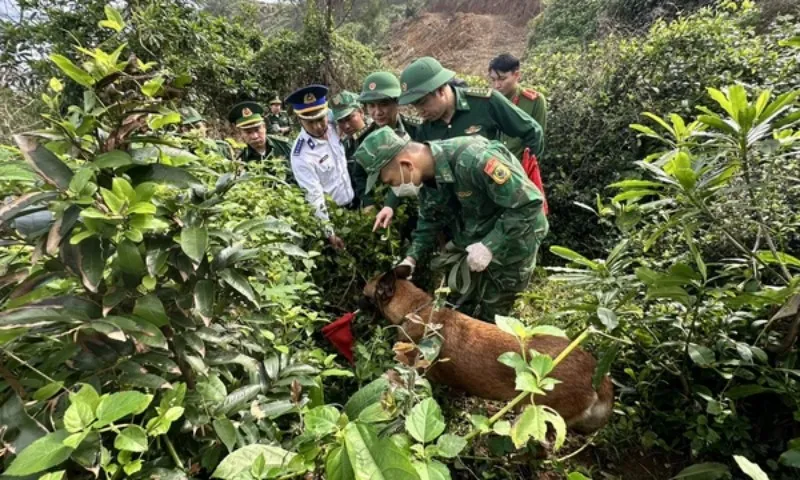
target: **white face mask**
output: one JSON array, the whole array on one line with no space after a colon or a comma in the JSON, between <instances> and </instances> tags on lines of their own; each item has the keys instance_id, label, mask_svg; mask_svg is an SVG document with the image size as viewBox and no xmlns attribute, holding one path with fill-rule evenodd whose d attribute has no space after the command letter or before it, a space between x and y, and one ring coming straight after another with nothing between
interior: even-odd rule
<instances>
[{"instance_id":1,"label":"white face mask","mask_svg":"<svg viewBox=\"0 0 800 480\"><path fill-rule=\"evenodd\" d=\"M416 185L411 181L407 183L404 180L403 171L402 166L400 166L401 174L401 184L398 186L392 186L391 189L397 197L417 197L423 185Z\"/></svg>"}]
</instances>

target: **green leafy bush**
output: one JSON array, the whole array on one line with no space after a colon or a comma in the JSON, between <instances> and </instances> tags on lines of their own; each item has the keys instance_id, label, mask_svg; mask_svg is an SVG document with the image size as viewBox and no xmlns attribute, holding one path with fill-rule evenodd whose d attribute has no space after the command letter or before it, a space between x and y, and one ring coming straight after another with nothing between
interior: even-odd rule
<instances>
[{"instance_id":1,"label":"green leafy bush","mask_svg":"<svg viewBox=\"0 0 800 480\"><path fill-rule=\"evenodd\" d=\"M527 80L539 86L548 98L549 111L546 152L542 161L542 170L551 208L551 232L548 241L598 255L612 232L606 226L596 227L590 212L574 203L593 205L601 187L635 171L634 161L647 155L655 146L648 138L640 140L626 127L639 120L641 111L666 112L689 115L704 96L706 86L719 88L734 82L786 91L798 87L798 59L794 52L779 45L779 41L791 36L795 27L789 22L776 24L772 33L758 35L752 25L757 13L753 7L741 8L729 4L718 9L703 9L693 15L670 22L657 21L646 36L626 39L612 36L590 46L584 51L534 54L525 61L524 75Z\"/></svg>"}]
</instances>

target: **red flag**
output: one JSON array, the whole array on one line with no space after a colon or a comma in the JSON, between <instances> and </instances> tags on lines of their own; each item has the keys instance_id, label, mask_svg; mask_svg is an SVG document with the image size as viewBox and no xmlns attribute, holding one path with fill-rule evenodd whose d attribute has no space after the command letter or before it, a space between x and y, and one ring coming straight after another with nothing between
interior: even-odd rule
<instances>
[{"instance_id":1,"label":"red flag","mask_svg":"<svg viewBox=\"0 0 800 480\"><path fill-rule=\"evenodd\" d=\"M353 354L352 349L354 341L351 328L351 323L355 316L352 312L339 317L338 319L322 328L323 335L330 341L331 341L340 354L344 356L351 364L354 364Z\"/></svg>"},{"instance_id":2,"label":"red flag","mask_svg":"<svg viewBox=\"0 0 800 480\"><path fill-rule=\"evenodd\" d=\"M536 156L530 154L530 149L526 148L523 153L522 166L527 176L541 192L543 199L543 211L546 216L549 212L549 209L541 176L538 161Z\"/></svg>"}]
</instances>

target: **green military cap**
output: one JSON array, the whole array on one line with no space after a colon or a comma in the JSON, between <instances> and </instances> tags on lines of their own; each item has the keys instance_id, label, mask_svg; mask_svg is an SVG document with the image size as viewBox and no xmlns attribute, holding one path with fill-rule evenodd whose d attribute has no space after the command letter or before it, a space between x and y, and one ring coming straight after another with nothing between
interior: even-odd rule
<instances>
[{"instance_id":1,"label":"green military cap","mask_svg":"<svg viewBox=\"0 0 800 480\"><path fill-rule=\"evenodd\" d=\"M356 94L349 91L342 91L332 98L332 109L335 121L338 121L346 117L352 113L357 109L361 108Z\"/></svg>"},{"instance_id":2,"label":"green military cap","mask_svg":"<svg viewBox=\"0 0 800 480\"><path fill-rule=\"evenodd\" d=\"M446 69L435 59L431 57L424 57L414 61L402 72L400 80L402 93L399 99L399 104L404 105L411 104L445 84L452 79L455 75L453 71Z\"/></svg>"},{"instance_id":3,"label":"green military cap","mask_svg":"<svg viewBox=\"0 0 800 480\"><path fill-rule=\"evenodd\" d=\"M394 74L390 72L382 71L370 74L364 81L359 99L362 102L370 102L388 99L396 99L400 97L401 93L401 87L400 82Z\"/></svg>"},{"instance_id":4,"label":"green military cap","mask_svg":"<svg viewBox=\"0 0 800 480\"><path fill-rule=\"evenodd\" d=\"M263 118L264 108L259 104L252 101L244 101L246 102L241 102L232 107L228 114L228 120L237 127L242 128L248 128L264 122Z\"/></svg>"},{"instance_id":5,"label":"green military cap","mask_svg":"<svg viewBox=\"0 0 800 480\"><path fill-rule=\"evenodd\" d=\"M182 120L181 123L183 125L191 125L200 122L204 121L204 119L197 110L191 107L185 107L178 110Z\"/></svg>"},{"instance_id":6,"label":"green military cap","mask_svg":"<svg viewBox=\"0 0 800 480\"><path fill-rule=\"evenodd\" d=\"M271 99L269 103L270 105L277 104L282 104L282 101L277 95Z\"/></svg>"},{"instance_id":7,"label":"green military cap","mask_svg":"<svg viewBox=\"0 0 800 480\"><path fill-rule=\"evenodd\" d=\"M392 161L397 154L409 143L409 139L398 136L390 126L384 126L374 131L365 138L354 154L355 159L364 169L368 175L365 192L367 193L372 189L379 177L382 168Z\"/></svg>"}]
</instances>

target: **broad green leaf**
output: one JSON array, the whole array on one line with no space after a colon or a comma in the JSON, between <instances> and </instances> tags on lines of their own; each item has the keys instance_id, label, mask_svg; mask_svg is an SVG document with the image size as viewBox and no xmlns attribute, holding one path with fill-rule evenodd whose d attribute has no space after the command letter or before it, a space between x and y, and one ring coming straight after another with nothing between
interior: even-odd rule
<instances>
[{"instance_id":1,"label":"broad green leaf","mask_svg":"<svg viewBox=\"0 0 800 480\"><path fill-rule=\"evenodd\" d=\"M154 396L135 391L125 391L102 396L96 412L97 420L94 428L100 428L122 418L127 416L140 414L146 410Z\"/></svg>"},{"instance_id":2,"label":"broad green leaf","mask_svg":"<svg viewBox=\"0 0 800 480\"><path fill-rule=\"evenodd\" d=\"M158 75L158 77L148 80L141 88L142 93L148 97L152 97L156 95L161 89L164 83L164 77Z\"/></svg>"},{"instance_id":3,"label":"broad green leaf","mask_svg":"<svg viewBox=\"0 0 800 480\"><path fill-rule=\"evenodd\" d=\"M116 9L109 5L105 5L104 10L106 15L106 19L99 22L98 24L100 27L104 27L109 28L119 33L124 27L124 22L120 13Z\"/></svg>"},{"instance_id":4,"label":"broad green leaf","mask_svg":"<svg viewBox=\"0 0 800 480\"><path fill-rule=\"evenodd\" d=\"M541 326L537 326L531 329L531 336L543 335L547 335L565 338L569 338L568 337L565 331L557 327L545 325Z\"/></svg>"},{"instance_id":5,"label":"broad green leaf","mask_svg":"<svg viewBox=\"0 0 800 480\"><path fill-rule=\"evenodd\" d=\"M53 472L40 476L38 480L61 480L63 479L65 474L65 470L61 470L59 471Z\"/></svg>"},{"instance_id":6,"label":"broad green leaf","mask_svg":"<svg viewBox=\"0 0 800 480\"><path fill-rule=\"evenodd\" d=\"M760 468L758 464L752 462L743 456L738 455L734 455L734 459L741 470L746 474L753 480L769 480L768 475Z\"/></svg>"},{"instance_id":7,"label":"broad green leaf","mask_svg":"<svg viewBox=\"0 0 800 480\"><path fill-rule=\"evenodd\" d=\"M169 318L166 313L162 301L154 294L149 294L138 299L137 300L134 309L134 315L146 320L159 328L169 324Z\"/></svg>"},{"instance_id":8,"label":"broad green leaf","mask_svg":"<svg viewBox=\"0 0 800 480\"><path fill-rule=\"evenodd\" d=\"M79 194L86 186L93 177L94 175L94 169L87 167L83 167L78 170L74 175L70 181L69 186L69 190L74 194Z\"/></svg>"},{"instance_id":9,"label":"broad green leaf","mask_svg":"<svg viewBox=\"0 0 800 480\"><path fill-rule=\"evenodd\" d=\"M800 449L790 449L785 452L780 456L779 461L780 464L790 467L800 469Z\"/></svg>"},{"instance_id":10,"label":"broad green leaf","mask_svg":"<svg viewBox=\"0 0 800 480\"><path fill-rule=\"evenodd\" d=\"M217 408L216 413L223 415L228 415L242 409L261 392L261 384L255 385L247 385L236 390L227 395L221 405Z\"/></svg>"},{"instance_id":11,"label":"broad green leaf","mask_svg":"<svg viewBox=\"0 0 800 480\"><path fill-rule=\"evenodd\" d=\"M114 443L114 447L119 450L134 452L146 452L148 449L148 445L147 434L143 428L137 425L130 425L120 432L115 439Z\"/></svg>"},{"instance_id":12,"label":"broad green leaf","mask_svg":"<svg viewBox=\"0 0 800 480\"><path fill-rule=\"evenodd\" d=\"M69 59L61 55L55 54L51 54L49 58L63 72L73 80L82 86L86 87L90 87L94 85L95 81L91 75L86 71L77 66Z\"/></svg>"},{"instance_id":13,"label":"broad green leaf","mask_svg":"<svg viewBox=\"0 0 800 480\"><path fill-rule=\"evenodd\" d=\"M213 423L214 429L218 436L229 452L233 451L236 445L237 439L236 432L236 428L230 420L225 418L214 419Z\"/></svg>"},{"instance_id":14,"label":"broad green leaf","mask_svg":"<svg viewBox=\"0 0 800 480\"><path fill-rule=\"evenodd\" d=\"M617 316L615 312L607 308L603 307L597 307L597 315L600 321L605 327L609 332L614 330L618 326L619 322Z\"/></svg>"},{"instance_id":15,"label":"broad green leaf","mask_svg":"<svg viewBox=\"0 0 800 480\"><path fill-rule=\"evenodd\" d=\"M258 299L249 282L246 278L237 271L230 269L225 269L219 272L219 276L229 285L255 305L257 308L259 304Z\"/></svg>"},{"instance_id":16,"label":"broad green leaf","mask_svg":"<svg viewBox=\"0 0 800 480\"><path fill-rule=\"evenodd\" d=\"M338 430L337 424L341 415L338 410L331 406L319 406L308 411L304 416L306 432L317 437L322 437L335 432Z\"/></svg>"},{"instance_id":17,"label":"broad green leaf","mask_svg":"<svg viewBox=\"0 0 800 480\"><path fill-rule=\"evenodd\" d=\"M567 480L591 480L591 479L578 472L572 472L567 475Z\"/></svg>"},{"instance_id":18,"label":"broad green leaf","mask_svg":"<svg viewBox=\"0 0 800 480\"><path fill-rule=\"evenodd\" d=\"M26 161L38 174L44 181L62 191L68 189L73 176L72 170L52 152L43 146L38 144L33 137L22 135L14 135L14 139L19 147Z\"/></svg>"},{"instance_id":19,"label":"broad green leaf","mask_svg":"<svg viewBox=\"0 0 800 480\"><path fill-rule=\"evenodd\" d=\"M565 420L554 410L550 409L548 406L543 411L545 421L551 425L556 434L553 446L554 450L559 450L563 445L566 438L567 428Z\"/></svg>"},{"instance_id":20,"label":"broad green leaf","mask_svg":"<svg viewBox=\"0 0 800 480\"><path fill-rule=\"evenodd\" d=\"M63 382L59 381L57 382L50 383L38 389L33 395L33 399L39 401L43 401L48 399L60 391L64 384Z\"/></svg>"},{"instance_id":21,"label":"broad green leaf","mask_svg":"<svg viewBox=\"0 0 800 480\"><path fill-rule=\"evenodd\" d=\"M353 468L355 480L419 480L419 477L409 459L407 454L400 450L398 446L389 438L384 438L379 440L373 428L369 426L357 423L349 423L344 429L344 438L348 457Z\"/></svg>"},{"instance_id":22,"label":"broad green leaf","mask_svg":"<svg viewBox=\"0 0 800 480\"><path fill-rule=\"evenodd\" d=\"M710 367L716 360L714 352L707 347L695 344L689 344L688 351L689 355L693 362L699 366L704 367Z\"/></svg>"},{"instance_id":23,"label":"broad green leaf","mask_svg":"<svg viewBox=\"0 0 800 480\"><path fill-rule=\"evenodd\" d=\"M119 265L124 272L135 275L141 275L146 274L145 265L137 245L129 240L124 240L117 245L117 253Z\"/></svg>"},{"instance_id":24,"label":"broad green leaf","mask_svg":"<svg viewBox=\"0 0 800 480\"><path fill-rule=\"evenodd\" d=\"M609 372L620 348L619 343L615 342L605 349L604 349L600 355L593 373L592 382L593 389L597 390L603 380Z\"/></svg>"},{"instance_id":25,"label":"broad green leaf","mask_svg":"<svg viewBox=\"0 0 800 480\"><path fill-rule=\"evenodd\" d=\"M139 202L130 206L127 211L128 214L152 215L156 214L157 210L156 206L148 202Z\"/></svg>"},{"instance_id":26,"label":"broad green leaf","mask_svg":"<svg viewBox=\"0 0 800 480\"><path fill-rule=\"evenodd\" d=\"M444 434L438 438L436 445L441 456L447 458L455 458L467 445L466 440L461 436L450 434Z\"/></svg>"},{"instance_id":27,"label":"broad green leaf","mask_svg":"<svg viewBox=\"0 0 800 480\"><path fill-rule=\"evenodd\" d=\"M125 206L125 199L119 197L109 190L104 188L100 188L100 191L103 198L104 202L114 214L119 214Z\"/></svg>"},{"instance_id":28,"label":"broad green leaf","mask_svg":"<svg viewBox=\"0 0 800 480\"><path fill-rule=\"evenodd\" d=\"M515 390L536 393L542 393L534 376L532 373L525 371L521 372L518 372L515 378Z\"/></svg>"},{"instance_id":29,"label":"broad green leaf","mask_svg":"<svg viewBox=\"0 0 800 480\"><path fill-rule=\"evenodd\" d=\"M729 468L723 464L711 462L713 463L706 463L696 464L686 468L676 475L670 480L714 480L729 477Z\"/></svg>"},{"instance_id":30,"label":"broad green leaf","mask_svg":"<svg viewBox=\"0 0 800 480\"><path fill-rule=\"evenodd\" d=\"M766 263L773 264L781 264L788 265L800 268L800 259L789 254L782 252L777 252L774 254L770 251L758 251L757 255L759 259Z\"/></svg>"},{"instance_id":31,"label":"broad green leaf","mask_svg":"<svg viewBox=\"0 0 800 480\"><path fill-rule=\"evenodd\" d=\"M151 182L159 184L167 184L182 188L187 188L196 185L202 185L202 182L184 168L180 168L168 165L157 164L137 166L125 171L133 180L136 185L147 182Z\"/></svg>"},{"instance_id":32,"label":"broad green leaf","mask_svg":"<svg viewBox=\"0 0 800 480\"><path fill-rule=\"evenodd\" d=\"M362 410L375 403L380 401L383 394L389 387L389 383L386 378L380 377L360 389L350 397L348 401L345 405L345 414L352 419L358 417Z\"/></svg>"},{"instance_id":33,"label":"broad green leaf","mask_svg":"<svg viewBox=\"0 0 800 480\"><path fill-rule=\"evenodd\" d=\"M71 398L71 404L67 409L64 415L64 426L67 431L71 433L78 432L85 429L94 421L95 417L94 411L91 405L79 397L73 396Z\"/></svg>"},{"instance_id":34,"label":"broad green leaf","mask_svg":"<svg viewBox=\"0 0 800 480\"><path fill-rule=\"evenodd\" d=\"M127 180L121 177L115 177L112 182L112 192L119 198L131 204L135 202L137 197L134 189Z\"/></svg>"},{"instance_id":35,"label":"broad green leaf","mask_svg":"<svg viewBox=\"0 0 800 480\"><path fill-rule=\"evenodd\" d=\"M424 443L431 442L444 432L446 426L439 406L433 398L427 398L413 407L410 414L406 419L405 426L409 434L418 441Z\"/></svg>"},{"instance_id":36,"label":"broad green leaf","mask_svg":"<svg viewBox=\"0 0 800 480\"><path fill-rule=\"evenodd\" d=\"M143 461L140 459L125 464L123 467L123 471L129 476L130 476L140 471L143 465Z\"/></svg>"},{"instance_id":37,"label":"broad green leaf","mask_svg":"<svg viewBox=\"0 0 800 480\"><path fill-rule=\"evenodd\" d=\"M522 322L512 317L501 316L497 315L495 319L495 323L499 329L516 337L522 339L529 337L529 332Z\"/></svg>"},{"instance_id":38,"label":"broad green leaf","mask_svg":"<svg viewBox=\"0 0 800 480\"><path fill-rule=\"evenodd\" d=\"M205 257L205 253L208 247L208 230L203 227L188 227L181 230L180 244L183 251L189 258L193 260L195 264L199 264Z\"/></svg>"},{"instance_id":39,"label":"broad green leaf","mask_svg":"<svg viewBox=\"0 0 800 480\"><path fill-rule=\"evenodd\" d=\"M426 461L416 461L412 463L416 471L419 476L420 480L450 480L451 478L449 470L446 465L434 460L430 460Z\"/></svg>"},{"instance_id":40,"label":"broad green leaf","mask_svg":"<svg viewBox=\"0 0 800 480\"><path fill-rule=\"evenodd\" d=\"M133 160L129 153L119 150L114 150L112 151L103 153L95 157L93 164L98 168L107 168L112 169L133 164Z\"/></svg>"},{"instance_id":41,"label":"broad green leaf","mask_svg":"<svg viewBox=\"0 0 800 480\"><path fill-rule=\"evenodd\" d=\"M70 394L70 399L72 402L79 401L90 406L92 412L95 412L100 402L100 397L94 388L88 384L82 384L80 389L78 392Z\"/></svg>"},{"instance_id":42,"label":"broad green leaf","mask_svg":"<svg viewBox=\"0 0 800 480\"><path fill-rule=\"evenodd\" d=\"M249 473L253 464L259 456L263 456L265 463L265 468L278 468L285 467L291 461L295 454L287 451L277 446L258 444L251 444L237 450L226 456L219 464L212 474L212 478L229 479L236 479L241 475L245 473Z\"/></svg>"},{"instance_id":43,"label":"broad green leaf","mask_svg":"<svg viewBox=\"0 0 800 480\"><path fill-rule=\"evenodd\" d=\"M516 371L521 372L527 370L527 365L525 361L519 353L513 352L507 352L497 357L499 362L512 368Z\"/></svg>"},{"instance_id":44,"label":"broad green leaf","mask_svg":"<svg viewBox=\"0 0 800 480\"><path fill-rule=\"evenodd\" d=\"M534 405L529 405L522 413L511 428L511 438L516 447L520 448L526 444L531 438L538 441L544 441L547 429L543 407Z\"/></svg>"},{"instance_id":45,"label":"broad green leaf","mask_svg":"<svg viewBox=\"0 0 800 480\"><path fill-rule=\"evenodd\" d=\"M99 286L103 279L106 258L99 238L95 237L90 237L81 242L78 246L78 256L79 270L84 287L93 293L97 293Z\"/></svg>"},{"instance_id":46,"label":"broad green leaf","mask_svg":"<svg viewBox=\"0 0 800 480\"><path fill-rule=\"evenodd\" d=\"M34 474L56 466L68 459L74 449L64 446L63 442L70 434L65 430L58 430L42 437L30 444L16 456L9 467L5 472L5 475L12 476L25 476Z\"/></svg>"},{"instance_id":47,"label":"broad green leaf","mask_svg":"<svg viewBox=\"0 0 800 480\"><path fill-rule=\"evenodd\" d=\"M194 295L193 295L195 311L203 320L209 326L213 314L214 296L214 283L210 280L203 279L199 281L195 284Z\"/></svg>"},{"instance_id":48,"label":"broad green leaf","mask_svg":"<svg viewBox=\"0 0 800 480\"><path fill-rule=\"evenodd\" d=\"M346 447L343 445L334 448L327 456L325 464L325 478L328 480L351 480L355 478L353 468L347 453Z\"/></svg>"}]
</instances>

